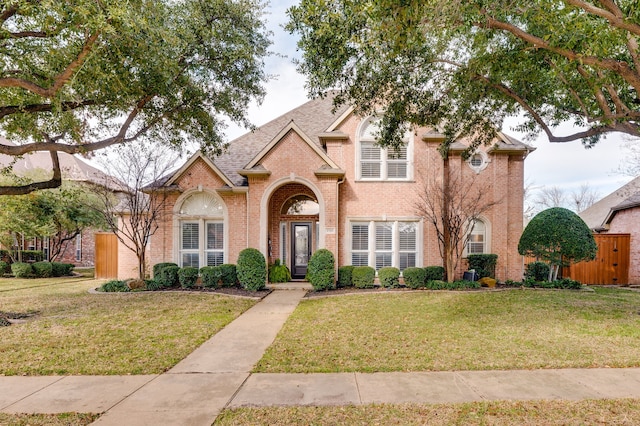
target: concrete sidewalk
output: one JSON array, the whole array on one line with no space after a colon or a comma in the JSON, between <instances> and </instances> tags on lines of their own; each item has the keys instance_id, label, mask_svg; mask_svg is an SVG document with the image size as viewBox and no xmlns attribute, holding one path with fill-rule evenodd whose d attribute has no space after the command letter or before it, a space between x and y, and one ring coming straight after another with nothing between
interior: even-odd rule
<instances>
[{"instance_id":1,"label":"concrete sidewalk","mask_svg":"<svg viewBox=\"0 0 640 426\"><path fill-rule=\"evenodd\" d=\"M618 369L582 369L392 373L282 374L249 374L306 292L302 289L275 291L235 320L165 374L141 376L104 376L0 377L0 411L10 413L42 413L79 412L105 413L94 423L101 425L210 425L224 407L309 405L313 406L380 403L450 403L489 400L582 399L593 398L640 398L640 368Z\"/></svg>"}]
</instances>

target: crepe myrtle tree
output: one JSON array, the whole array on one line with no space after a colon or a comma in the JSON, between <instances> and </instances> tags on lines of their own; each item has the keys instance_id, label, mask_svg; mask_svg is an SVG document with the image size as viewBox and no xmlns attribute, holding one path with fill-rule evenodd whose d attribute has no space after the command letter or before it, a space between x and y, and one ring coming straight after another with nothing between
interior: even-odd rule
<instances>
[{"instance_id":1,"label":"crepe myrtle tree","mask_svg":"<svg viewBox=\"0 0 640 426\"><path fill-rule=\"evenodd\" d=\"M550 264L548 281L556 281L560 267L567 266L571 263L593 260L597 253L597 246L591 231L582 219L575 213L567 209L559 207L553 207L539 213L529 222L519 240L518 251L521 255L535 257Z\"/></svg>"},{"instance_id":2,"label":"crepe myrtle tree","mask_svg":"<svg viewBox=\"0 0 640 426\"><path fill-rule=\"evenodd\" d=\"M176 147L194 143L208 153L216 153L223 149L222 139L225 119L249 127L246 117L248 105L255 100L261 101L264 95L264 84L268 79L263 64L270 42L263 18L265 5L259 0L99 0L10 0L0 3L0 134L18 144L0 143L0 154L17 157L36 151L50 152L53 168L49 179L21 185L0 185L0 195L16 195L62 185L58 152L87 154L113 145L126 144L143 138Z\"/></svg>"},{"instance_id":3,"label":"crepe myrtle tree","mask_svg":"<svg viewBox=\"0 0 640 426\"><path fill-rule=\"evenodd\" d=\"M313 96L331 89L337 91L336 103L351 103L359 114L367 116L384 105L385 114L380 140L383 145L400 141L407 122L424 126L441 126L446 138L442 150L464 135L473 139L472 152L478 144L491 142L506 117L515 117L521 121L516 129L533 137L542 131L551 142L581 141L589 147L611 131L640 137L640 8L633 0L490 0L470 1L378 0L364 1L342 0L301 0L300 4L290 8L287 29L298 36L302 55L298 69L308 77L307 87ZM571 122L576 130L568 134L558 135L556 128L562 122Z\"/></svg>"}]
</instances>

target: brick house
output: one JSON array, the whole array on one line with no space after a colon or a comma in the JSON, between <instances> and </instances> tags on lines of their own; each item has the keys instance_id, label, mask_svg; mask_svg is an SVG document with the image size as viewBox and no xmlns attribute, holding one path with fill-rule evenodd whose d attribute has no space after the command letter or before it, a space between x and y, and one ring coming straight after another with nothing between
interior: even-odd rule
<instances>
[{"instance_id":1,"label":"brick house","mask_svg":"<svg viewBox=\"0 0 640 426\"><path fill-rule=\"evenodd\" d=\"M444 137L429 129L420 128L405 135L404 148L397 153L378 147L373 136L376 123L375 117L360 118L345 106L332 113L332 99L328 97L310 101L231 142L226 153L216 158L209 158L200 153L195 154L176 172L164 179L156 196L168 196L163 221L151 241L151 263L170 262L198 267L236 262L240 250L249 247L258 248L271 264L278 258L290 268L294 278L304 278L310 253L324 247L334 253L338 265L394 266L398 267L442 265L434 228L416 213L414 205L419 192L424 189L424 175L443 174L443 161L436 148ZM494 253L498 255L497 278L522 279L523 262L516 249L523 226L523 194L524 158L534 149L504 134L490 147L484 147L465 162L460 155L465 146L462 140L452 146L450 165L459 177L492 185L486 196L501 201L476 224L468 249L475 253ZM123 278L135 275L135 258L120 248L118 277Z\"/></svg>"},{"instance_id":2,"label":"brick house","mask_svg":"<svg viewBox=\"0 0 640 426\"><path fill-rule=\"evenodd\" d=\"M595 233L608 235L619 234L629 234L628 284L636 285L640 283L640 178L639 176L597 202L587 209L578 214Z\"/></svg>"}]
</instances>

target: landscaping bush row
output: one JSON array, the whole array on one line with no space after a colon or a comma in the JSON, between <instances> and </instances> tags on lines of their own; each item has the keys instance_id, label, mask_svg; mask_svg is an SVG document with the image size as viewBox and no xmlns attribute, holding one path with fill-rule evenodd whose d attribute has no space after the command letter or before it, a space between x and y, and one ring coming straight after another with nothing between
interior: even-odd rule
<instances>
[{"instance_id":1,"label":"landscaping bush row","mask_svg":"<svg viewBox=\"0 0 640 426\"><path fill-rule=\"evenodd\" d=\"M578 281L569 278L565 278L550 282L545 279L539 281L532 278L527 278L521 282L510 280L505 281L505 285L513 287L541 288L552 289L570 289L577 290L582 288L582 284Z\"/></svg>"},{"instance_id":2,"label":"landscaping bush row","mask_svg":"<svg viewBox=\"0 0 640 426\"><path fill-rule=\"evenodd\" d=\"M0 252L0 259L4 259L5 261L11 258L10 253L14 256L14 258L20 259L24 262L37 262L44 261L44 252L40 250L30 250L10 251L2 249Z\"/></svg>"},{"instance_id":3,"label":"landscaping bush row","mask_svg":"<svg viewBox=\"0 0 640 426\"><path fill-rule=\"evenodd\" d=\"M73 264L62 263L58 262L37 262L33 263L17 262L9 264L0 260L0 274L6 273L10 270L11 274L18 278L43 278L67 276L71 275L74 268Z\"/></svg>"}]
</instances>

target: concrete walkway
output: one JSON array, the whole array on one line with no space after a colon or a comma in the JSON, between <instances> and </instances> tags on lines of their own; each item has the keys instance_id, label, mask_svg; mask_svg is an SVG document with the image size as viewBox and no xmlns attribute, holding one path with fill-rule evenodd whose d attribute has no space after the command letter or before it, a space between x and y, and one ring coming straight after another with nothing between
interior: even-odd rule
<instances>
[{"instance_id":1,"label":"concrete walkway","mask_svg":"<svg viewBox=\"0 0 640 426\"><path fill-rule=\"evenodd\" d=\"M104 376L0 377L0 411L10 413L39 413L80 412L105 413L94 423L100 425L210 425L224 407L313 405L333 405L381 403L449 403L488 400L581 399L594 398L640 398L640 369L588 369L383 373L289 374L249 374L275 337L306 291L294 286L294 290L276 290L235 320L165 374L141 376Z\"/></svg>"}]
</instances>

